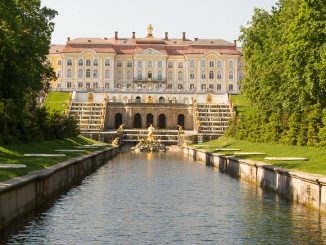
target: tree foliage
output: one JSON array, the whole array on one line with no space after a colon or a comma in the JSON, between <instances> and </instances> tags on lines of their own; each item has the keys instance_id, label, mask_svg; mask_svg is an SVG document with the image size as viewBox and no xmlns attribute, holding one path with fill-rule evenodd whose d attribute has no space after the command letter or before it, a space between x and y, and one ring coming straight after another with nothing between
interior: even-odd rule
<instances>
[{"instance_id":1,"label":"tree foliage","mask_svg":"<svg viewBox=\"0 0 326 245\"><path fill-rule=\"evenodd\" d=\"M324 134L325 123L322 112L326 105L326 7L325 0L280 0L270 13L261 9L256 9L248 27L242 27L240 39L243 43L243 50L246 63L246 76L241 84L242 92L249 100L255 111L254 115L242 115L235 134L240 138L258 141L282 142L282 143L317 146L324 142ZM254 129L258 132L259 138L251 137L249 131Z\"/></svg>"},{"instance_id":2,"label":"tree foliage","mask_svg":"<svg viewBox=\"0 0 326 245\"><path fill-rule=\"evenodd\" d=\"M40 0L8 0L4 1L0 1L0 130L1 134L0 138L0 142L7 142L13 139L26 140L44 138L48 133L45 128L49 126L48 122L52 116L46 111L38 106L36 102L38 97L48 89L50 80L54 77L54 73L49 62L47 60L47 56L49 52L51 33L53 32L54 24L52 20L57 13L56 11L45 7L41 7Z\"/></svg>"}]
</instances>

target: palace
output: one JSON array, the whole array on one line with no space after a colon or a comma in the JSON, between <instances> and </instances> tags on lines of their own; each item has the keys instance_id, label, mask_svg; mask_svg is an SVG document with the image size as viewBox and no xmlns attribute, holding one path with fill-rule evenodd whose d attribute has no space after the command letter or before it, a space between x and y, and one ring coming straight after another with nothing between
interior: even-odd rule
<instances>
[{"instance_id":1,"label":"palace","mask_svg":"<svg viewBox=\"0 0 326 245\"><path fill-rule=\"evenodd\" d=\"M66 45L51 45L49 59L56 73L57 79L51 82L51 91L69 91L73 92L69 110L69 114L77 117L81 130L85 132L104 131L118 128L122 123L126 129L144 128L151 124L158 128L175 130L179 124L186 130L215 135L223 135L224 130L227 126L227 121L232 110L227 95L240 93L239 82L244 76L244 64L242 52L236 45L236 41L232 43L221 39L188 39L183 31L182 37L177 39L169 37L166 31L164 38L158 38L153 35L153 27L148 25L147 36L139 39L133 31L130 38L120 38L117 31L113 38L84 38L68 39Z\"/></svg>"}]
</instances>

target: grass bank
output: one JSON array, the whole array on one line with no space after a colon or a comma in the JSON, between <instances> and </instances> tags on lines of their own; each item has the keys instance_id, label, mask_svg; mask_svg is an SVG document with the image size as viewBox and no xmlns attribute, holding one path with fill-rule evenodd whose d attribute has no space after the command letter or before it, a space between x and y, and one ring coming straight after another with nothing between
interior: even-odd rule
<instances>
[{"instance_id":1,"label":"grass bank","mask_svg":"<svg viewBox=\"0 0 326 245\"><path fill-rule=\"evenodd\" d=\"M296 170L309 173L326 175L326 150L311 147L266 143L254 143L246 141L234 139L234 138L225 137L220 139L209 141L202 144L207 146L208 144L209 148L204 148L196 145L195 147L204 149L211 152L217 152L215 148L236 148L241 149L242 152L260 152L267 154L263 156L237 156L238 158L242 158L262 161L268 164L274 165L283 168L291 170ZM272 161L264 160L265 157L304 157L310 159L307 161ZM234 152L223 152L218 151L218 153L232 156Z\"/></svg>"},{"instance_id":2,"label":"grass bank","mask_svg":"<svg viewBox=\"0 0 326 245\"><path fill-rule=\"evenodd\" d=\"M56 140L36 142L16 144L4 145L0 145L0 164L23 164L27 165L27 168L15 169L0 169L0 181L6 180L14 177L24 175L31 171L42 169L58 163L63 161L67 159L87 154L98 149L88 149L83 152L56 152L53 150L60 149L76 149L75 146L81 146L91 144L95 144L102 143L84 137L82 136L78 136L80 137L68 138L61 140ZM67 155L64 157L27 157L23 155L28 153L43 154L50 154L61 153Z\"/></svg>"},{"instance_id":3,"label":"grass bank","mask_svg":"<svg viewBox=\"0 0 326 245\"><path fill-rule=\"evenodd\" d=\"M58 111L64 113L67 108L68 110L69 104L69 100L71 96L71 93L65 92L49 92L46 97L44 104L45 107L50 111Z\"/></svg>"}]
</instances>

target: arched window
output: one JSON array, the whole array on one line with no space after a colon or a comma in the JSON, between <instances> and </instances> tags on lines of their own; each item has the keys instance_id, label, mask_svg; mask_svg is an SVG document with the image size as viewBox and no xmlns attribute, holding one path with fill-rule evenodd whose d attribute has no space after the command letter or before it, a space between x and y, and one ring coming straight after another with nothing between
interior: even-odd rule
<instances>
[{"instance_id":1,"label":"arched window","mask_svg":"<svg viewBox=\"0 0 326 245\"><path fill-rule=\"evenodd\" d=\"M105 66L110 66L110 60L106 59L108 60L105 60Z\"/></svg>"},{"instance_id":2,"label":"arched window","mask_svg":"<svg viewBox=\"0 0 326 245\"><path fill-rule=\"evenodd\" d=\"M229 69L232 70L234 65L233 66L233 62L231 60L229 63Z\"/></svg>"},{"instance_id":3,"label":"arched window","mask_svg":"<svg viewBox=\"0 0 326 245\"><path fill-rule=\"evenodd\" d=\"M136 104L137 103L140 103L141 101L141 97L139 96L138 95L135 99Z\"/></svg>"},{"instance_id":4,"label":"arched window","mask_svg":"<svg viewBox=\"0 0 326 245\"><path fill-rule=\"evenodd\" d=\"M172 80L172 71L169 71L168 74L168 80Z\"/></svg>"},{"instance_id":5,"label":"arched window","mask_svg":"<svg viewBox=\"0 0 326 245\"><path fill-rule=\"evenodd\" d=\"M83 77L83 71L84 70L80 69L78 71L78 77L81 78Z\"/></svg>"},{"instance_id":6,"label":"arched window","mask_svg":"<svg viewBox=\"0 0 326 245\"><path fill-rule=\"evenodd\" d=\"M210 61L209 63L209 67L214 67L214 61Z\"/></svg>"},{"instance_id":7,"label":"arched window","mask_svg":"<svg viewBox=\"0 0 326 245\"><path fill-rule=\"evenodd\" d=\"M67 77L70 78L72 77L72 73L71 69L68 69L67 72Z\"/></svg>"},{"instance_id":8,"label":"arched window","mask_svg":"<svg viewBox=\"0 0 326 245\"><path fill-rule=\"evenodd\" d=\"M220 69L222 68L222 64L219 60L217 63L217 68Z\"/></svg>"},{"instance_id":9,"label":"arched window","mask_svg":"<svg viewBox=\"0 0 326 245\"><path fill-rule=\"evenodd\" d=\"M148 67L152 67L152 61L148 61Z\"/></svg>"},{"instance_id":10,"label":"arched window","mask_svg":"<svg viewBox=\"0 0 326 245\"><path fill-rule=\"evenodd\" d=\"M137 80L142 80L142 72L140 71L138 71Z\"/></svg>"},{"instance_id":11,"label":"arched window","mask_svg":"<svg viewBox=\"0 0 326 245\"><path fill-rule=\"evenodd\" d=\"M86 66L90 66L91 64L91 62L88 58L86 61Z\"/></svg>"},{"instance_id":12,"label":"arched window","mask_svg":"<svg viewBox=\"0 0 326 245\"><path fill-rule=\"evenodd\" d=\"M209 73L209 79L214 79L214 73L215 72L211 71Z\"/></svg>"},{"instance_id":13,"label":"arched window","mask_svg":"<svg viewBox=\"0 0 326 245\"><path fill-rule=\"evenodd\" d=\"M141 128L142 126L142 121L141 114L137 113L134 115L134 128Z\"/></svg>"},{"instance_id":14,"label":"arched window","mask_svg":"<svg viewBox=\"0 0 326 245\"><path fill-rule=\"evenodd\" d=\"M158 79L159 81L162 80L162 72L160 70L158 73Z\"/></svg>"},{"instance_id":15,"label":"arched window","mask_svg":"<svg viewBox=\"0 0 326 245\"><path fill-rule=\"evenodd\" d=\"M243 72L239 72L239 80L242 80L244 77Z\"/></svg>"},{"instance_id":16,"label":"arched window","mask_svg":"<svg viewBox=\"0 0 326 245\"><path fill-rule=\"evenodd\" d=\"M194 79L195 77L195 75L193 71L191 71L190 74L190 79Z\"/></svg>"},{"instance_id":17,"label":"arched window","mask_svg":"<svg viewBox=\"0 0 326 245\"><path fill-rule=\"evenodd\" d=\"M233 73L233 71L229 71L229 79L232 80L234 76Z\"/></svg>"},{"instance_id":18,"label":"arched window","mask_svg":"<svg viewBox=\"0 0 326 245\"><path fill-rule=\"evenodd\" d=\"M166 127L166 118L165 114L160 114L158 120L158 128L161 129L165 129Z\"/></svg>"},{"instance_id":19,"label":"arched window","mask_svg":"<svg viewBox=\"0 0 326 245\"><path fill-rule=\"evenodd\" d=\"M93 63L94 66L98 66L98 60L96 58Z\"/></svg>"},{"instance_id":20,"label":"arched window","mask_svg":"<svg viewBox=\"0 0 326 245\"><path fill-rule=\"evenodd\" d=\"M122 67L122 65L121 61L118 61L117 63L117 67Z\"/></svg>"},{"instance_id":21,"label":"arched window","mask_svg":"<svg viewBox=\"0 0 326 245\"><path fill-rule=\"evenodd\" d=\"M191 60L190 63L190 67L193 68L195 67L195 63L194 60Z\"/></svg>"},{"instance_id":22,"label":"arched window","mask_svg":"<svg viewBox=\"0 0 326 245\"><path fill-rule=\"evenodd\" d=\"M122 124L122 114L118 113L115 115L115 128L118 129Z\"/></svg>"},{"instance_id":23,"label":"arched window","mask_svg":"<svg viewBox=\"0 0 326 245\"><path fill-rule=\"evenodd\" d=\"M61 70L58 70L57 73L57 78L61 78Z\"/></svg>"},{"instance_id":24,"label":"arched window","mask_svg":"<svg viewBox=\"0 0 326 245\"><path fill-rule=\"evenodd\" d=\"M122 73L123 72L119 71L117 73L117 79L122 79Z\"/></svg>"},{"instance_id":25,"label":"arched window","mask_svg":"<svg viewBox=\"0 0 326 245\"><path fill-rule=\"evenodd\" d=\"M148 79L152 79L152 72L150 70L148 73Z\"/></svg>"},{"instance_id":26,"label":"arched window","mask_svg":"<svg viewBox=\"0 0 326 245\"><path fill-rule=\"evenodd\" d=\"M81 59L79 59L78 65L81 66L83 66L83 60Z\"/></svg>"},{"instance_id":27,"label":"arched window","mask_svg":"<svg viewBox=\"0 0 326 245\"><path fill-rule=\"evenodd\" d=\"M127 62L127 67L132 67L132 62L130 61Z\"/></svg>"},{"instance_id":28,"label":"arched window","mask_svg":"<svg viewBox=\"0 0 326 245\"><path fill-rule=\"evenodd\" d=\"M183 114L179 114L178 117L178 125L182 126L184 130L185 122L185 116Z\"/></svg>"},{"instance_id":29,"label":"arched window","mask_svg":"<svg viewBox=\"0 0 326 245\"><path fill-rule=\"evenodd\" d=\"M57 64L60 65L62 65L62 61L60 60L58 60Z\"/></svg>"},{"instance_id":30,"label":"arched window","mask_svg":"<svg viewBox=\"0 0 326 245\"><path fill-rule=\"evenodd\" d=\"M204 70L201 74L201 78L204 79L206 79L206 72Z\"/></svg>"},{"instance_id":31,"label":"arched window","mask_svg":"<svg viewBox=\"0 0 326 245\"><path fill-rule=\"evenodd\" d=\"M233 91L233 84L229 84L229 88L228 89L229 91Z\"/></svg>"},{"instance_id":32,"label":"arched window","mask_svg":"<svg viewBox=\"0 0 326 245\"><path fill-rule=\"evenodd\" d=\"M87 69L86 72L86 78L90 78L90 69Z\"/></svg>"},{"instance_id":33,"label":"arched window","mask_svg":"<svg viewBox=\"0 0 326 245\"><path fill-rule=\"evenodd\" d=\"M165 102L165 98L163 97L159 97L159 103L164 103Z\"/></svg>"},{"instance_id":34,"label":"arched window","mask_svg":"<svg viewBox=\"0 0 326 245\"><path fill-rule=\"evenodd\" d=\"M141 68L142 66L142 61L140 59L138 62L138 68Z\"/></svg>"},{"instance_id":35,"label":"arched window","mask_svg":"<svg viewBox=\"0 0 326 245\"><path fill-rule=\"evenodd\" d=\"M221 79L222 77L222 73L223 72L219 71L217 73L217 79Z\"/></svg>"},{"instance_id":36,"label":"arched window","mask_svg":"<svg viewBox=\"0 0 326 245\"><path fill-rule=\"evenodd\" d=\"M72 61L73 60L69 59L67 61L67 66L72 66Z\"/></svg>"},{"instance_id":37,"label":"arched window","mask_svg":"<svg viewBox=\"0 0 326 245\"><path fill-rule=\"evenodd\" d=\"M98 82L94 82L93 84L93 88L98 88Z\"/></svg>"},{"instance_id":38,"label":"arched window","mask_svg":"<svg viewBox=\"0 0 326 245\"><path fill-rule=\"evenodd\" d=\"M93 72L93 77L96 78L98 77L98 70L95 69Z\"/></svg>"},{"instance_id":39,"label":"arched window","mask_svg":"<svg viewBox=\"0 0 326 245\"><path fill-rule=\"evenodd\" d=\"M178 74L178 79L179 81L183 80L183 72L179 71Z\"/></svg>"},{"instance_id":40,"label":"arched window","mask_svg":"<svg viewBox=\"0 0 326 245\"><path fill-rule=\"evenodd\" d=\"M132 75L131 71L128 71L127 74L127 79L132 79Z\"/></svg>"},{"instance_id":41,"label":"arched window","mask_svg":"<svg viewBox=\"0 0 326 245\"><path fill-rule=\"evenodd\" d=\"M204 61L201 62L201 67L204 67L202 68L206 67L206 62Z\"/></svg>"},{"instance_id":42,"label":"arched window","mask_svg":"<svg viewBox=\"0 0 326 245\"><path fill-rule=\"evenodd\" d=\"M158 68L162 68L162 61L159 61L158 64Z\"/></svg>"},{"instance_id":43,"label":"arched window","mask_svg":"<svg viewBox=\"0 0 326 245\"><path fill-rule=\"evenodd\" d=\"M153 120L154 122L153 118L154 120L153 115L154 114L149 113L148 115L147 113L146 122L146 127L150 127L148 126L153 125Z\"/></svg>"},{"instance_id":44,"label":"arched window","mask_svg":"<svg viewBox=\"0 0 326 245\"><path fill-rule=\"evenodd\" d=\"M169 62L168 64L168 68L173 68L173 66L172 62Z\"/></svg>"},{"instance_id":45,"label":"arched window","mask_svg":"<svg viewBox=\"0 0 326 245\"><path fill-rule=\"evenodd\" d=\"M183 68L183 63L181 62L178 63L178 68Z\"/></svg>"},{"instance_id":46,"label":"arched window","mask_svg":"<svg viewBox=\"0 0 326 245\"><path fill-rule=\"evenodd\" d=\"M106 79L110 78L110 72L107 68L107 70L105 70L105 78L108 78Z\"/></svg>"}]
</instances>

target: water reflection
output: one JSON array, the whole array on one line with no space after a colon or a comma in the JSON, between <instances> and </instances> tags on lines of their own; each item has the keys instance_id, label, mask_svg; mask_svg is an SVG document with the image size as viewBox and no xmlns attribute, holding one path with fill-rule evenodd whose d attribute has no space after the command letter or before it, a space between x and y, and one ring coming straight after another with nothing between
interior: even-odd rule
<instances>
[{"instance_id":1,"label":"water reflection","mask_svg":"<svg viewBox=\"0 0 326 245\"><path fill-rule=\"evenodd\" d=\"M94 174L85 179L81 185L74 188L60 198L46 211L33 218L16 233L9 237L8 243L41 244L159 244L165 243L189 244L321 244L325 241L326 217L298 205L291 205L272 193L264 192L260 189L219 173L215 169L207 167L175 153L140 154L132 153L127 153L121 155L101 168Z\"/></svg>"}]
</instances>

